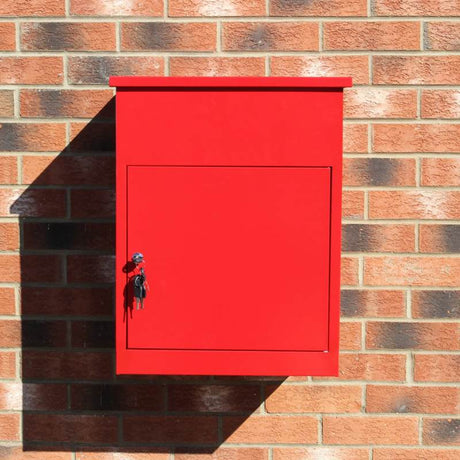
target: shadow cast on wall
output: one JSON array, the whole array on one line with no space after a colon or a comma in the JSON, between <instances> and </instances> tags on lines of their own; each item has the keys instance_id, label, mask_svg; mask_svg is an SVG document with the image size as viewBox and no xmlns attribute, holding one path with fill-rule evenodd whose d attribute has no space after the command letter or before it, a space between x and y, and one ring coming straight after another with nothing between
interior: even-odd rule
<instances>
[{"instance_id":1,"label":"shadow cast on wall","mask_svg":"<svg viewBox=\"0 0 460 460\"><path fill-rule=\"evenodd\" d=\"M139 452L211 452L228 439L239 442L235 432L251 414L259 412L265 400L282 382L284 378L261 378L198 376L116 376L114 369L114 314L115 190L115 102L114 97L45 168L11 206L11 213L19 215L20 225L22 357L23 403L22 422L24 450Z\"/></svg>"}]
</instances>

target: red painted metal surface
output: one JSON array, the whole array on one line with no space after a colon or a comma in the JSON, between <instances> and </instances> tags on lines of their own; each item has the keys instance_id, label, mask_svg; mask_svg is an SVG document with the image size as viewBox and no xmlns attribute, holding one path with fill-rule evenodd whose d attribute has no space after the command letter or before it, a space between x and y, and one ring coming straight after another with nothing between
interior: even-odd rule
<instances>
[{"instance_id":1,"label":"red painted metal surface","mask_svg":"<svg viewBox=\"0 0 460 460\"><path fill-rule=\"evenodd\" d=\"M337 374L339 308L342 127L342 87L352 85L349 78L180 78L112 77L111 86L117 86L117 327L117 372L121 374L332 375ZM133 307L130 285L134 268L129 260L133 252L143 252L145 259L145 271L150 288L141 311Z\"/></svg>"}]
</instances>

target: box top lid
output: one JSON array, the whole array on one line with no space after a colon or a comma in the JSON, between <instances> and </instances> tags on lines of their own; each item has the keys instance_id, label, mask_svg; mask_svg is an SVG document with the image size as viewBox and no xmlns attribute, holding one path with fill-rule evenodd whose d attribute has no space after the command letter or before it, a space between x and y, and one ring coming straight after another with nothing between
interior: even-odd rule
<instances>
[{"instance_id":1,"label":"box top lid","mask_svg":"<svg viewBox=\"0 0 460 460\"><path fill-rule=\"evenodd\" d=\"M258 88L343 88L352 86L352 77L160 77L138 76L112 76L109 80L109 85L113 87L148 88L157 88L178 87L182 88L197 87L209 87L232 88L238 87L245 88L251 87Z\"/></svg>"}]
</instances>

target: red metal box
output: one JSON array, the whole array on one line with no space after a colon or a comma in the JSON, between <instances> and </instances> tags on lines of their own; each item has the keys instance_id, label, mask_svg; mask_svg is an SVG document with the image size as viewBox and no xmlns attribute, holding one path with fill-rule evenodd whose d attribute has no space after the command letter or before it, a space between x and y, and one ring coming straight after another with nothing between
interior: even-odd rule
<instances>
[{"instance_id":1,"label":"red metal box","mask_svg":"<svg viewBox=\"0 0 460 460\"><path fill-rule=\"evenodd\" d=\"M337 375L338 367L342 142L342 108L343 88L352 85L348 78L191 78L111 77L110 84L117 87L116 104L117 153L116 326L117 374ZM144 259L131 260L132 254L140 252Z\"/></svg>"}]
</instances>

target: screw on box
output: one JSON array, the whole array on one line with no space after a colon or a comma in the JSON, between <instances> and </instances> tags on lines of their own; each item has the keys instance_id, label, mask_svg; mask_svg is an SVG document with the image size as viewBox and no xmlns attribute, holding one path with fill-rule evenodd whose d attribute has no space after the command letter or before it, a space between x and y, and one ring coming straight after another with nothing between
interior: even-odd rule
<instances>
[{"instance_id":1,"label":"screw on box","mask_svg":"<svg viewBox=\"0 0 460 460\"><path fill-rule=\"evenodd\" d=\"M147 291L149 288L144 269L145 265L144 257L142 253L137 252L132 255L132 261L135 265L133 272L132 280L133 284L134 297L136 302L136 309L139 310L139 308L144 309L144 298L146 297Z\"/></svg>"}]
</instances>

